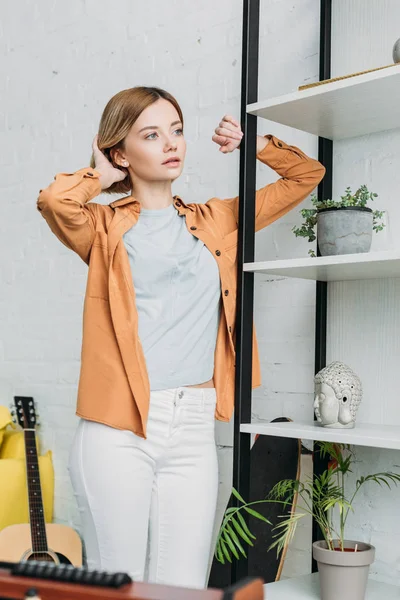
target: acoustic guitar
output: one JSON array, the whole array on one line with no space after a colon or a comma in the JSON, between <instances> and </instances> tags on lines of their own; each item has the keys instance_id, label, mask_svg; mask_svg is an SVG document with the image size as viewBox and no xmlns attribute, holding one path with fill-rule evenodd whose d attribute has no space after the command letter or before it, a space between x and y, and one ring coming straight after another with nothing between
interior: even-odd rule
<instances>
[{"instance_id":1,"label":"acoustic guitar","mask_svg":"<svg viewBox=\"0 0 400 600\"><path fill-rule=\"evenodd\" d=\"M44 561L57 564L71 564L77 567L82 566L82 544L78 533L70 527L61 524L45 523L36 441L36 413L33 398L18 396L14 398L16 419L24 431L29 515L29 524L21 524L11 525L0 531L0 560L13 562L30 561Z\"/></svg>"}]
</instances>

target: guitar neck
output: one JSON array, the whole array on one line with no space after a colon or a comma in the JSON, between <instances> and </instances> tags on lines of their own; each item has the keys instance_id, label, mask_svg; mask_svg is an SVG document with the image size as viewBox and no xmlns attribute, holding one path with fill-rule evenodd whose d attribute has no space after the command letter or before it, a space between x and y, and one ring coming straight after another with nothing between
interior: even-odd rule
<instances>
[{"instance_id":1,"label":"guitar neck","mask_svg":"<svg viewBox=\"0 0 400 600\"><path fill-rule=\"evenodd\" d=\"M38 458L36 444L36 437L34 429L24 429L25 444L26 464L30 527L31 531L32 549L35 553L46 552L48 551L43 502L42 497Z\"/></svg>"}]
</instances>

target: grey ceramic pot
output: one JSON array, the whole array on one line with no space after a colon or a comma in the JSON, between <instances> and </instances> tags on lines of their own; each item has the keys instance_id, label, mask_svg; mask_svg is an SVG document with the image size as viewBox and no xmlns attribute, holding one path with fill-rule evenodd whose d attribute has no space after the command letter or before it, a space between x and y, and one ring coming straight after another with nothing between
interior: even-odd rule
<instances>
[{"instance_id":1,"label":"grey ceramic pot","mask_svg":"<svg viewBox=\"0 0 400 600\"><path fill-rule=\"evenodd\" d=\"M375 549L372 545L360 542L357 542L357 552L352 551L347 552L327 550L327 545L325 541L318 541L313 543L313 557L317 561L319 574L320 584L321 600L364 600L366 591L369 570L370 564L374 561L375 555ZM345 548L355 548L356 542L345 540L344 545Z\"/></svg>"},{"instance_id":2,"label":"grey ceramic pot","mask_svg":"<svg viewBox=\"0 0 400 600\"><path fill-rule=\"evenodd\" d=\"M373 221L373 213L371 209L366 207L345 207L343 208L329 208L318 211L317 221L318 246L322 256L361 253L369 251L372 243Z\"/></svg>"},{"instance_id":3,"label":"grey ceramic pot","mask_svg":"<svg viewBox=\"0 0 400 600\"><path fill-rule=\"evenodd\" d=\"M395 43L392 51L393 59L394 63L399 63L400 61L400 37Z\"/></svg>"}]
</instances>

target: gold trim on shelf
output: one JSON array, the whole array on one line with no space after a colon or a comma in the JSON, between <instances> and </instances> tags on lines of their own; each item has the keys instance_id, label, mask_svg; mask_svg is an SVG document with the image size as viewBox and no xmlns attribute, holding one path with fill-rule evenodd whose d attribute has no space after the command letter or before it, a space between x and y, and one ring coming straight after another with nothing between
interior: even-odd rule
<instances>
[{"instance_id":1,"label":"gold trim on shelf","mask_svg":"<svg viewBox=\"0 0 400 600\"><path fill-rule=\"evenodd\" d=\"M399 66L399 63L394 63L389 65L356 73L342 76L321 81L305 85L299 86L298 90L300 91L328 83L354 77L368 73L388 68L395 66Z\"/></svg>"}]
</instances>

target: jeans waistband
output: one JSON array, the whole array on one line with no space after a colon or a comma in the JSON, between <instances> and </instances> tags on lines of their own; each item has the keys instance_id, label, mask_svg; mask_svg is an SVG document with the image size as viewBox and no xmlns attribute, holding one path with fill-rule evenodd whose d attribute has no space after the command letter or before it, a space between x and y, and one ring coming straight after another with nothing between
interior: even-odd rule
<instances>
[{"instance_id":1,"label":"jeans waistband","mask_svg":"<svg viewBox=\"0 0 400 600\"><path fill-rule=\"evenodd\" d=\"M151 396L154 400L159 399L163 401L168 401L169 398L174 404L187 405L214 405L216 402L216 392L215 388L195 388L182 386L184 387L171 388L163 390L152 391Z\"/></svg>"}]
</instances>

